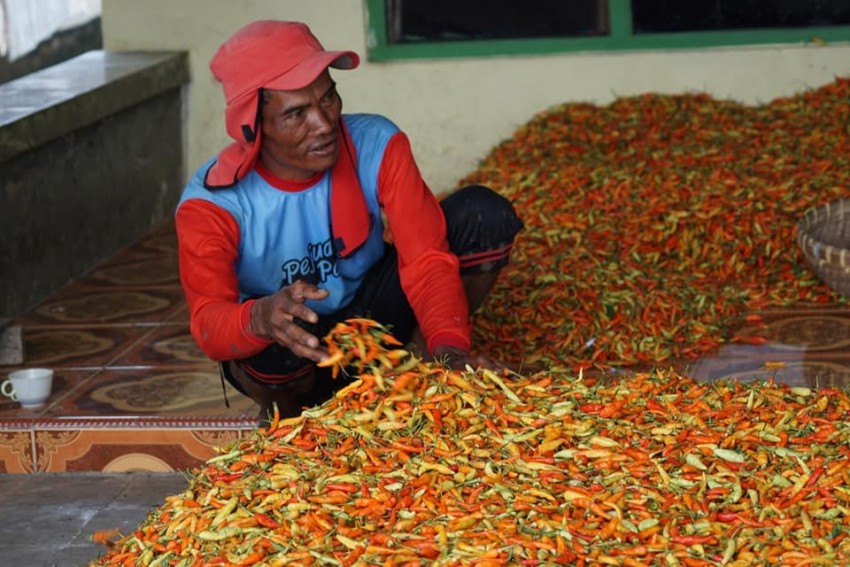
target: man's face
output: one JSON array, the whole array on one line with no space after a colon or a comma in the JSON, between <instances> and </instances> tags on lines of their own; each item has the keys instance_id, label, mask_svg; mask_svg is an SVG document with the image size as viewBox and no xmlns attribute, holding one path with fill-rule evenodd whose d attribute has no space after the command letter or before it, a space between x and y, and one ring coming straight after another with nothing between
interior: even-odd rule
<instances>
[{"instance_id":1,"label":"man's face","mask_svg":"<svg viewBox=\"0 0 850 567\"><path fill-rule=\"evenodd\" d=\"M342 103L329 73L326 69L315 81L306 87L293 91L265 90L262 105L262 142L260 157L264 166L273 174L283 179L295 181L305 180L317 173L326 171L334 166L339 156L338 132Z\"/></svg>"}]
</instances>

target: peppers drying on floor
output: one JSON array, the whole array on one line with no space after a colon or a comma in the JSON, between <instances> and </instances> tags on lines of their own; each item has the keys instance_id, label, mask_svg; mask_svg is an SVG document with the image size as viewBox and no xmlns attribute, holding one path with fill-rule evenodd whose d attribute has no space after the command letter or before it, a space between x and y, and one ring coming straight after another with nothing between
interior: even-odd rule
<instances>
[{"instance_id":1,"label":"peppers drying on floor","mask_svg":"<svg viewBox=\"0 0 850 567\"><path fill-rule=\"evenodd\" d=\"M487 184L513 201L527 228L519 234L510 263L475 322L475 342L482 350L508 361L573 368L643 366L678 359L694 359L733 338L731 331L749 313L774 306L838 300L806 266L795 242L796 224L809 207L847 196L850 185L850 79L844 78L815 90L752 107L699 94L677 96L654 94L619 99L607 106L569 103L540 113L492 151L460 185Z\"/></svg>"},{"instance_id":2,"label":"peppers drying on floor","mask_svg":"<svg viewBox=\"0 0 850 567\"><path fill-rule=\"evenodd\" d=\"M752 108L702 95L649 95L620 99L609 105L569 104L541 113L495 149L463 184L486 183L513 200L527 227L518 239L512 260L475 323L477 348L505 360L548 368L526 376L485 371L453 371L413 359L380 325L357 319L337 327L328 338L334 372L343 367L360 377L327 403L237 441L192 474L186 491L168 498L135 532L117 538L93 566L320 565L819 565L850 565L850 399L845 392L759 383L699 383L672 371L622 372L615 378L582 370L649 365L697 357L734 338L730 330L753 312L794 303L838 300L805 266L794 244L795 223L808 207L845 196L850 180L850 80L842 79L819 89ZM95 540L114 540L114 534L100 533Z\"/></svg>"},{"instance_id":3,"label":"peppers drying on floor","mask_svg":"<svg viewBox=\"0 0 850 567\"><path fill-rule=\"evenodd\" d=\"M194 473L185 492L169 497L137 530L119 540L92 566L325 565L735 565L830 565L850 563L850 400L846 393L767 384L700 383L667 372L629 373L615 381L552 371L523 376L479 370L453 371L402 355L385 329L365 319L339 324L327 339L336 361L358 369L359 378L330 401L238 441Z\"/></svg>"}]
</instances>

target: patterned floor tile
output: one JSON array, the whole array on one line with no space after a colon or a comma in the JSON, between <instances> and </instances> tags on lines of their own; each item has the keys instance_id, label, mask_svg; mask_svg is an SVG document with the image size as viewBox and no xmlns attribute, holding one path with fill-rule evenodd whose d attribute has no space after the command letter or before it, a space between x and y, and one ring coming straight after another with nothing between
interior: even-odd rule
<instances>
[{"instance_id":1,"label":"patterned floor tile","mask_svg":"<svg viewBox=\"0 0 850 567\"><path fill-rule=\"evenodd\" d=\"M225 406L220 376L217 367L206 364L181 369L141 368L107 369L98 374L95 380L89 381L49 408L49 417L56 415L78 416L151 417L191 417L199 419L225 417L255 418L259 411L253 401L227 386L227 395L231 408Z\"/></svg>"},{"instance_id":2,"label":"patterned floor tile","mask_svg":"<svg viewBox=\"0 0 850 567\"><path fill-rule=\"evenodd\" d=\"M35 471L40 472L78 472L82 471L121 472L139 471L160 472L187 470L200 466L204 461L218 454L218 449L237 439L243 433L238 429L210 429L160 428L153 425L143 428L127 428L61 429L55 428L34 430L35 460Z\"/></svg>"},{"instance_id":3,"label":"patterned floor tile","mask_svg":"<svg viewBox=\"0 0 850 567\"><path fill-rule=\"evenodd\" d=\"M43 325L24 327L25 362L27 366L45 366L55 368L94 368L106 366L109 362L155 329L149 326L137 326L119 325L94 327L90 326L78 326Z\"/></svg>"},{"instance_id":4,"label":"patterned floor tile","mask_svg":"<svg viewBox=\"0 0 850 567\"><path fill-rule=\"evenodd\" d=\"M160 326L145 336L143 341L139 342L110 363L110 367L137 366L155 366L160 368L173 366L200 365L208 366L212 370L217 369L217 364L209 359L199 348L190 333L188 323L175 323Z\"/></svg>"},{"instance_id":5,"label":"patterned floor tile","mask_svg":"<svg viewBox=\"0 0 850 567\"><path fill-rule=\"evenodd\" d=\"M846 351L850 346L850 311L845 310L823 310L791 311L766 315L760 323L751 324L743 328L737 335L743 337L762 337L768 345L777 350L800 351Z\"/></svg>"},{"instance_id":6,"label":"patterned floor tile","mask_svg":"<svg viewBox=\"0 0 850 567\"><path fill-rule=\"evenodd\" d=\"M724 368L717 369L706 379L711 380L734 380L742 382L772 380L776 383L794 386L804 386L815 389L830 388L845 388L850 387L850 360L842 362L830 360L802 359L800 360L765 364L751 363L731 364Z\"/></svg>"},{"instance_id":7,"label":"patterned floor tile","mask_svg":"<svg viewBox=\"0 0 850 567\"><path fill-rule=\"evenodd\" d=\"M94 286L132 288L147 288L168 286L175 287L180 287L176 255L146 255L139 253L130 258L130 253L123 257L119 257L101 265L81 279L80 283Z\"/></svg>"},{"instance_id":8,"label":"patterned floor tile","mask_svg":"<svg viewBox=\"0 0 850 567\"><path fill-rule=\"evenodd\" d=\"M0 429L0 473L31 473L35 471L34 448L34 443L33 432L29 430L4 430Z\"/></svg>"},{"instance_id":9,"label":"patterned floor tile","mask_svg":"<svg viewBox=\"0 0 850 567\"><path fill-rule=\"evenodd\" d=\"M184 302L182 307L176 310L164 323L180 323L188 325L190 321L189 314L188 305Z\"/></svg>"},{"instance_id":10,"label":"patterned floor tile","mask_svg":"<svg viewBox=\"0 0 850 567\"><path fill-rule=\"evenodd\" d=\"M840 314L847 313L850 308L850 303L844 300L840 299L830 303L806 303L802 302L790 306L774 307L766 307L758 313L766 319L773 316L780 317L789 317L799 315L805 315L822 314L827 315L836 313Z\"/></svg>"},{"instance_id":11,"label":"patterned floor tile","mask_svg":"<svg viewBox=\"0 0 850 567\"><path fill-rule=\"evenodd\" d=\"M122 324L156 324L166 320L184 306L184 297L181 289L174 287L143 289L101 289L76 283L58 292L39 305L29 314L17 320L25 326L43 324L88 325Z\"/></svg>"},{"instance_id":12,"label":"patterned floor tile","mask_svg":"<svg viewBox=\"0 0 850 567\"><path fill-rule=\"evenodd\" d=\"M735 333L737 341L723 345L719 350L689 365L687 375L700 380L734 379L744 381L773 378L776 382L815 387L840 387L850 385L850 311L844 306L800 306L764 313L760 321L751 321Z\"/></svg>"},{"instance_id":13,"label":"patterned floor tile","mask_svg":"<svg viewBox=\"0 0 850 567\"><path fill-rule=\"evenodd\" d=\"M137 242L128 248L128 252L153 252L177 255L177 235L173 219L169 219Z\"/></svg>"}]
</instances>

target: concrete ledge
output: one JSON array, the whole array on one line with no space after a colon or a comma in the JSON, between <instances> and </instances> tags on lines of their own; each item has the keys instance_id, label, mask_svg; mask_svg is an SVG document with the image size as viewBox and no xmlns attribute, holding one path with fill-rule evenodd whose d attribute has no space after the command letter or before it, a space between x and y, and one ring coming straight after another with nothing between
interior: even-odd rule
<instances>
[{"instance_id":1,"label":"concrete ledge","mask_svg":"<svg viewBox=\"0 0 850 567\"><path fill-rule=\"evenodd\" d=\"M0 226L4 227L0 244L0 317L17 317L72 280L80 277L100 262L141 237L172 214L184 183L185 87L189 79L187 55L181 52L158 53L92 51L57 65L0 86Z\"/></svg>"},{"instance_id":2,"label":"concrete ledge","mask_svg":"<svg viewBox=\"0 0 850 567\"><path fill-rule=\"evenodd\" d=\"M7 83L0 85L0 162L35 148L49 141L94 123L112 114L187 83L189 79L188 57L185 53L161 52L117 52L91 51L60 64Z\"/></svg>"}]
</instances>

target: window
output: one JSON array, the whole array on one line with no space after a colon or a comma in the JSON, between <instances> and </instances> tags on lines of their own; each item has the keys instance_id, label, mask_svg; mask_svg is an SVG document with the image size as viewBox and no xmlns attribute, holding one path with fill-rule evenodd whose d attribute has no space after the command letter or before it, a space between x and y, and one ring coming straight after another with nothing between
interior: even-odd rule
<instances>
[{"instance_id":1,"label":"window","mask_svg":"<svg viewBox=\"0 0 850 567\"><path fill-rule=\"evenodd\" d=\"M388 35L390 44L449 41L461 41L595 35L606 35L608 31L607 7L605 0L532 0L535 9L530 10L527 3L514 0L387 0L386 7L389 22Z\"/></svg>"},{"instance_id":2,"label":"window","mask_svg":"<svg viewBox=\"0 0 850 567\"><path fill-rule=\"evenodd\" d=\"M785 28L799 28L844 25L850 24L850 0L692 0L685 2L678 0L632 0L633 26L635 33L646 33L718 30Z\"/></svg>"},{"instance_id":3,"label":"window","mask_svg":"<svg viewBox=\"0 0 850 567\"><path fill-rule=\"evenodd\" d=\"M373 60L485 56L583 51L629 50L771 43L803 43L813 41L850 41L850 0L387 0L367 0L369 43L369 57Z\"/></svg>"}]
</instances>

